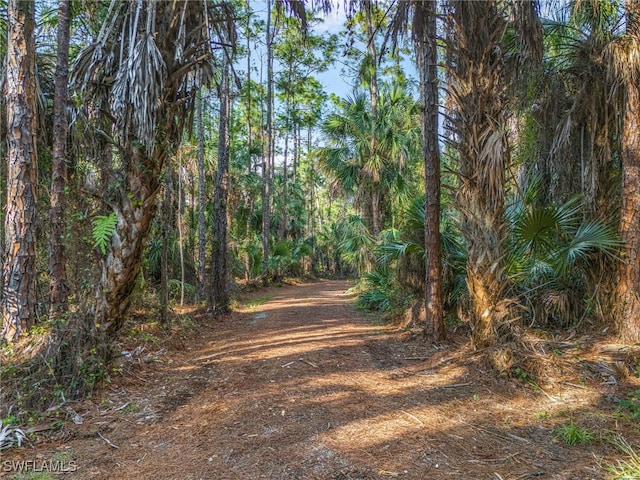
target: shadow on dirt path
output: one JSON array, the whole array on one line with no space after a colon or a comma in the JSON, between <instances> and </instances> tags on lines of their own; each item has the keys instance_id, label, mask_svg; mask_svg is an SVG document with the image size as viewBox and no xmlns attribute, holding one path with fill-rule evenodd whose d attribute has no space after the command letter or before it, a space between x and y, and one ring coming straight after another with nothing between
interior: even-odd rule
<instances>
[{"instance_id":1,"label":"shadow on dirt path","mask_svg":"<svg viewBox=\"0 0 640 480\"><path fill-rule=\"evenodd\" d=\"M429 346L417 341L402 342L398 330L373 323L354 308L347 281L320 281L309 284L270 289L270 298L265 303L239 311L205 329L182 351L172 351L130 375L119 379L98 398L77 408L86 421L57 442L37 446L36 453L41 459L65 454L72 456L79 469L63 478L92 479L375 479L396 477L410 479L604 479L591 449L572 450L555 440L552 427L539 419L560 408L577 410L594 401L582 390L568 391L563 397L537 396L509 382L491 381L464 339L441 346Z\"/></svg>"}]
</instances>

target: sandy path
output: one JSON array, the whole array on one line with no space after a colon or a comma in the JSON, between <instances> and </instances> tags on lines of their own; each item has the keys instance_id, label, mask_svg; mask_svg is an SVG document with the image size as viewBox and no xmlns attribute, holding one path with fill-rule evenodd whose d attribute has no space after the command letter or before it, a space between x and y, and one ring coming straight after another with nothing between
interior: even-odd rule
<instances>
[{"instance_id":1,"label":"sandy path","mask_svg":"<svg viewBox=\"0 0 640 480\"><path fill-rule=\"evenodd\" d=\"M63 478L100 479L372 479L396 477L410 479L523 479L527 478L580 479L601 478L590 451L570 450L553 439L553 431L533 414L547 411L546 399L524 394L509 382L497 385L484 380L482 368L464 345L428 347L420 342L400 342L399 334L388 327L374 324L352 307L353 299L345 293L350 284L344 281L320 281L309 284L268 289L268 302L236 313L204 329L180 351L173 351L123 376L96 398L77 407L86 422L56 442L37 447L41 459L67 451L79 468Z\"/></svg>"}]
</instances>

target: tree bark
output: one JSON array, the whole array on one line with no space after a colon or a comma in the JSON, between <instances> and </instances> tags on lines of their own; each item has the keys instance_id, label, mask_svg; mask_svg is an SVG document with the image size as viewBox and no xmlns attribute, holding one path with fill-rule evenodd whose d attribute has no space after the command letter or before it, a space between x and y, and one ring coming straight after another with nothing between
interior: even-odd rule
<instances>
[{"instance_id":1,"label":"tree bark","mask_svg":"<svg viewBox=\"0 0 640 480\"><path fill-rule=\"evenodd\" d=\"M50 284L49 299L50 305L49 312L50 316L54 317L68 310L68 293L66 275L65 224L67 173L66 145L67 141L68 123L66 111L68 91L68 68L70 33L70 19L69 0L59 0L58 15L57 50L54 103L52 167L50 217L50 241L49 264Z\"/></svg>"},{"instance_id":2,"label":"tree bark","mask_svg":"<svg viewBox=\"0 0 640 480\"><path fill-rule=\"evenodd\" d=\"M169 304L169 261L168 257L169 245L171 234L172 218L173 172L170 164L166 166L164 198L162 202L161 253L161 280L161 295L160 299L161 307L160 316L162 325L168 324Z\"/></svg>"},{"instance_id":3,"label":"tree bark","mask_svg":"<svg viewBox=\"0 0 640 480\"><path fill-rule=\"evenodd\" d=\"M166 159L167 145L160 142L155 146L152 156L148 157L144 151L136 147L121 149L120 155L129 167L118 193L118 201L111 205L118 220L102 270L101 283L98 289L93 313L97 328L104 331L109 338L123 327L126 313L130 305L132 292L141 267L144 250L156 209L156 200L160 186L159 178Z\"/></svg>"},{"instance_id":4,"label":"tree bark","mask_svg":"<svg viewBox=\"0 0 640 480\"><path fill-rule=\"evenodd\" d=\"M430 340L439 341L444 340L446 333L444 322L442 292L442 268L441 259L442 253L440 231L440 162L438 138L438 83L436 29L436 1L416 1L415 5L413 30L420 81L422 148L425 177L425 263L426 286L424 299L426 318L424 328L424 336Z\"/></svg>"},{"instance_id":5,"label":"tree bark","mask_svg":"<svg viewBox=\"0 0 640 480\"><path fill-rule=\"evenodd\" d=\"M460 188L458 190L457 205L461 215L461 229L467 245L467 283L471 304L472 342L475 348L483 348L497 344L502 335L501 330L508 312L503 294L506 281L503 262L504 256L503 236L505 199L505 171L510 159L505 116L509 102L506 91L502 38L507 26L496 1L469 2L463 0L454 2L453 19L454 23L455 63L451 70L455 108L453 123L458 143Z\"/></svg>"},{"instance_id":6,"label":"tree bark","mask_svg":"<svg viewBox=\"0 0 640 480\"><path fill-rule=\"evenodd\" d=\"M7 124L7 197L5 223L5 259L3 267L3 293L0 308L2 315L2 330L0 334L0 341L15 342L21 333L30 329L36 319L36 233L37 173L38 163L36 143L36 115L35 39L34 34L35 5L33 1L9 0L7 4L8 24L8 39L5 74L5 93Z\"/></svg>"},{"instance_id":7,"label":"tree bark","mask_svg":"<svg viewBox=\"0 0 640 480\"><path fill-rule=\"evenodd\" d=\"M640 90L630 77L625 83L626 100L624 106L621 158L622 166L622 199L620 211L620 236L624 244L621 250L618 291L620 308L619 317L619 331L622 338L629 342L640 342L640 149ZM640 2L629 0L626 4L627 14L627 34L637 42L640 42Z\"/></svg>"},{"instance_id":8,"label":"tree bark","mask_svg":"<svg viewBox=\"0 0 640 480\"><path fill-rule=\"evenodd\" d=\"M178 242L180 266L180 306L184 306L185 280L185 271L184 248L183 221L183 211L184 201L183 182L182 151L179 147L178 152L178 170L177 174L178 190L178 205L176 221L178 233Z\"/></svg>"},{"instance_id":9,"label":"tree bark","mask_svg":"<svg viewBox=\"0 0 640 480\"><path fill-rule=\"evenodd\" d=\"M206 299L206 279L205 275L206 257L206 219L205 215L206 205L206 181L204 133L203 117L204 99L201 91L198 96L196 108L197 108L196 121L198 152L197 160L198 164L198 293L200 299Z\"/></svg>"},{"instance_id":10,"label":"tree bark","mask_svg":"<svg viewBox=\"0 0 640 480\"><path fill-rule=\"evenodd\" d=\"M212 262L211 308L215 314L223 314L228 312L230 299L229 292L228 252L227 243L228 230L227 207L229 180L230 135L231 97L229 78L229 65L225 58L222 70L222 77L220 87L220 111L218 157L218 164L216 178L216 187L214 199L213 245Z\"/></svg>"},{"instance_id":11,"label":"tree bark","mask_svg":"<svg viewBox=\"0 0 640 480\"><path fill-rule=\"evenodd\" d=\"M368 41L367 49L371 62L371 71L369 81L369 88L371 108L371 127L375 130L377 114L378 94L377 61L377 51L375 43L375 38L376 30L373 21L372 11L373 7L371 0L365 0L363 5L365 11L366 25ZM377 237L382 229L382 218L380 206L380 196L379 185L376 183L370 197L372 234ZM377 153L377 149L375 132L372 131L370 141L370 155L375 156Z\"/></svg>"},{"instance_id":12,"label":"tree bark","mask_svg":"<svg viewBox=\"0 0 640 480\"><path fill-rule=\"evenodd\" d=\"M271 211L270 205L271 193L271 164L273 133L272 131L273 123L273 35L271 23L271 0L267 0L267 21L266 25L267 59L267 78L266 119L265 134L266 140L262 156L262 174L263 178L262 201L262 228L263 260L263 267L266 272L270 255L270 249L269 245L270 235Z\"/></svg>"}]
</instances>

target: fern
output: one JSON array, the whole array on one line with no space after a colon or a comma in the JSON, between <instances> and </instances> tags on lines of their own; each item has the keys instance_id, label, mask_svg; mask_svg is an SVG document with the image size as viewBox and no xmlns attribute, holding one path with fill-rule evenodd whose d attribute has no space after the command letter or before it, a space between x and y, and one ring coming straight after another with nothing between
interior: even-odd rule
<instances>
[{"instance_id":1,"label":"fern","mask_svg":"<svg viewBox=\"0 0 640 480\"><path fill-rule=\"evenodd\" d=\"M106 254L107 250L106 248L115 232L117 223L117 217L114 211L109 216L98 216L92 220L93 229L92 231L92 235L94 242L94 246L98 246L103 254Z\"/></svg>"}]
</instances>

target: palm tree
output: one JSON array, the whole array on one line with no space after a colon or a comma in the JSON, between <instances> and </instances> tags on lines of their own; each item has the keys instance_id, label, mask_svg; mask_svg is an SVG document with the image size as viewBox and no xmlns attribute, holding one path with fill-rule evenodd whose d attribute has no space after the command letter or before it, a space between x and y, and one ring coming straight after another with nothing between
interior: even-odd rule
<instances>
[{"instance_id":1,"label":"palm tree","mask_svg":"<svg viewBox=\"0 0 640 480\"><path fill-rule=\"evenodd\" d=\"M74 82L83 98L83 108L90 136L114 153L101 156L106 163L100 166L109 189L99 194L116 215L117 221L103 267L102 276L95 303L91 307L94 329L109 336L121 329L130 300L130 295L141 265L142 255L156 209L156 199L164 166L176 151L185 122L190 118L199 85L196 78L205 82L212 76L212 34L222 43L231 44L235 41L232 23L232 5L224 3L180 1L120 2L113 1L97 39L81 52L74 66Z\"/></svg>"},{"instance_id":2,"label":"palm tree","mask_svg":"<svg viewBox=\"0 0 640 480\"><path fill-rule=\"evenodd\" d=\"M605 219L615 215L614 205L610 200L610 192L615 187L616 153L619 149L619 112L622 106L621 88L611 88L616 84L607 65L608 52L618 41L623 23L621 12L615 2L588 1L569 2L561 13L567 19L545 20L545 34L548 53L545 59L545 69L535 120L542 128L537 129L536 137L545 139L535 169L547 176L549 200L560 204L576 194L584 195L589 212Z\"/></svg>"},{"instance_id":3,"label":"palm tree","mask_svg":"<svg viewBox=\"0 0 640 480\"><path fill-rule=\"evenodd\" d=\"M465 239L468 254L467 273L467 285L471 303L472 343L478 349L496 344L505 333L504 329L511 314L510 302L505 296L506 279L504 263L504 227L506 172L510 165L508 114L511 103L510 88L513 84L515 69L510 69L507 44L511 18L516 20L516 32L526 47L532 33L537 37L540 32L535 6L532 2L500 2L492 0L479 2L451 1L451 56L454 60L448 71L451 79L450 92L454 104L451 125L453 136L456 140L458 168L460 183L457 195L457 207L461 215L461 230ZM522 54L537 54L537 49L522 50ZM534 47L539 42L530 42Z\"/></svg>"},{"instance_id":4,"label":"palm tree","mask_svg":"<svg viewBox=\"0 0 640 480\"><path fill-rule=\"evenodd\" d=\"M607 284L594 287L594 296L598 291L601 302L614 308L621 337L631 341L640 341L640 303L637 296L640 291L640 269L637 258L640 245L636 215L640 204L640 196L638 192L640 148L638 144L640 107L637 85L640 71L639 53L638 1L589 1L569 2L566 9L567 21L547 21L547 40L552 53L547 60L548 69L554 77L563 78L562 83L568 86L564 101L558 101L557 88L551 100L552 105L565 104L550 151L543 151L542 170L551 172L550 178L556 178L548 190L568 194L583 193L590 212L606 220L617 215L620 206L619 230L623 245L617 273L618 281L614 286L612 262L603 262L602 273L597 277L613 278ZM611 202L611 192L621 189L621 203ZM579 181L570 188L564 187L573 179ZM545 106L539 110L546 116L548 110ZM617 165L617 157L621 162L621 173Z\"/></svg>"},{"instance_id":5,"label":"palm tree","mask_svg":"<svg viewBox=\"0 0 640 480\"><path fill-rule=\"evenodd\" d=\"M317 151L320 166L344 192L355 195L354 201L371 233L375 236L383 229L390 209L396 208L405 200L408 193L402 181L402 174L408 166L410 160L416 158L414 149L418 146L419 131L415 128L419 105L409 97L400 86L384 88L378 97L377 114L373 116L366 94L360 94L344 101L339 112L329 116L322 129L331 146ZM376 142L370 141L373 135Z\"/></svg>"}]
</instances>

